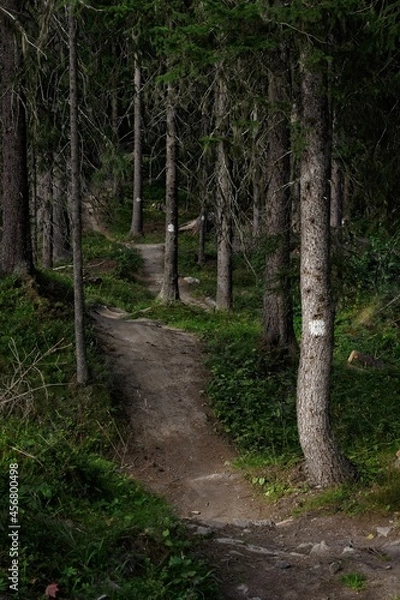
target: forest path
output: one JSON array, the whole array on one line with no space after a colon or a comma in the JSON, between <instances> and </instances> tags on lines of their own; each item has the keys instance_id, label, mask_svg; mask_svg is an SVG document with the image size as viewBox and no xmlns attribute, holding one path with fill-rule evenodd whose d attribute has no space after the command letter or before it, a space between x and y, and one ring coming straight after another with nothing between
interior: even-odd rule
<instances>
[{"instance_id":1,"label":"forest path","mask_svg":"<svg viewBox=\"0 0 400 600\"><path fill-rule=\"evenodd\" d=\"M119 401L123 403L130 420L131 435L126 448L124 470L151 490L169 500L190 531L202 540L197 549L215 569L221 584L223 598L230 600L340 600L352 599L375 600L394 600L400 596L400 537L396 523L386 518L351 518L340 515L327 516L307 515L297 519L286 518L284 508L275 506L256 496L250 484L231 466L236 452L224 437L216 433L216 424L204 393L206 378L200 343L193 335L145 318L129 320L126 314L114 309L99 306L93 313L98 337L106 352L113 377L113 390ZM162 277L163 245L139 246L143 255L145 278L150 290L155 294L159 291ZM339 578L346 573L358 573L366 577L366 587L362 591L346 588Z\"/></svg>"},{"instance_id":2,"label":"forest path","mask_svg":"<svg viewBox=\"0 0 400 600\"><path fill-rule=\"evenodd\" d=\"M126 458L128 471L153 491L166 497L174 506L181 517L199 516L202 520L224 523L253 519L259 521L268 510L265 503L255 500L251 485L231 466L236 454L227 440L215 432L216 422L206 402L204 391L206 376L201 355L200 345L193 335L145 318L129 320L124 313L99 306L92 314L96 322L98 334L106 349L113 375L113 387L123 401L130 419L132 433ZM149 289L156 295L160 290L162 282L163 244L144 244L137 246L144 258L144 278ZM184 285L179 285L182 302L203 306L201 302L191 298Z\"/></svg>"}]
</instances>

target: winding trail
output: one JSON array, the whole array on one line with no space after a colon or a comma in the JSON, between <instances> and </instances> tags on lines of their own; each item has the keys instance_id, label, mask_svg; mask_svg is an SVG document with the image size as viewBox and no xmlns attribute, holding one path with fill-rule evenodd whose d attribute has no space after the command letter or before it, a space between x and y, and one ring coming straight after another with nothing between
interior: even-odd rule
<instances>
[{"instance_id":1,"label":"winding trail","mask_svg":"<svg viewBox=\"0 0 400 600\"><path fill-rule=\"evenodd\" d=\"M197 517L204 521L231 523L263 519L266 508L265 504L255 499L251 485L231 466L236 454L228 441L220 434L215 433L216 424L204 396L206 376L201 356L200 344L193 335L147 319L128 320L124 313L99 306L92 314L96 322L98 335L107 351L113 376L113 386L124 403L130 419L132 433L127 452L127 470L154 492L161 494L171 502L181 517ZM161 289L163 246L159 244L139 246L144 259L144 275L149 288L155 295ZM181 285L181 295L184 302L192 302L188 293Z\"/></svg>"},{"instance_id":2,"label":"winding trail","mask_svg":"<svg viewBox=\"0 0 400 600\"><path fill-rule=\"evenodd\" d=\"M254 496L252 486L231 466L236 453L226 439L216 432L217 426L204 394L206 376L199 341L192 335L145 318L133 320L117 309L98 307L92 313L98 337L107 355L112 376L112 388L117 400L125 407L130 423L131 436L127 444L123 468L152 491L168 499L193 535L200 535L201 542L197 551L214 566L221 585L222 597L228 600L392 600L400 597L400 537L397 521L386 517L349 518L342 515L306 515L296 519L287 519L283 509ZM161 287L163 245L140 245L145 265L145 279L151 291L156 295ZM341 581L341 574L358 573L365 577L366 587L361 591L346 587ZM202 305L200 301L192 300L187 289L181 286L183 301Z\"/></svg>"}]
</instances>

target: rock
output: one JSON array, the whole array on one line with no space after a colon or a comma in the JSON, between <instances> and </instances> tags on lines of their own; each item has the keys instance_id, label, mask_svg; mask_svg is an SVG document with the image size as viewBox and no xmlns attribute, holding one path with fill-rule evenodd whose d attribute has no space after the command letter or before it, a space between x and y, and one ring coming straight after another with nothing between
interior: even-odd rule
<instances>
[{"instance_id":1,"label":"rock","mask_svg":"<svg viewBox=\"0 0 400 600\"><path fill-rule=\"evenodd\" d=\"M206 297L205 299L205 303L209 306L213 308L217 307L216 306L216 301L210 297Z\"/></svg>"},{"instance_id":2,"label":"rock","mask_svg":"<svg viewBox=\"0 0 400 600\"><path fill-rule=\"evenodd\" d=\"M219 544L235 546L244 546L245 542L242 540L240 540L232 538L227 538L223 537L225 538L216 538L214 541Z\"/></svg>"},{"instance_id":3,"label":"rock","mask_svg":"<svg viewBox=\"0 0 400 600\"><path fill-rule=\"evenodd\" d=\"M339 572L342 568L342 566L340 562L334 562L329 565L329 570L332 575L334 575Z\"/></svg>"},{"instance_id":4,"label":"rock","mask_svg":"<svg viewBox=\"0 0 400 600\"><path fill-rule=\"evenodd\" d=\"M289 568L292 566L286 561L282 560L278 560L275 562L275 566L276 568L284 570Z\"/></svg>"},{"instance_id":5,"label":"rock","mask_svg":"<svg viewBox=\"0 0 400 600\"><path fill-rule=\"evenodd\" d=\"M250 552L258 554L268 555L271 556L276 556L277 552L266 548L265 547L248 544L246 544L245 548Z\"/></svg>"},{"instance_id":6,"label":"rock","mask_svg":"<svg viewBox=\"0 0 400 600\"><path fill-rule=\"evenodd\" d=\"M388 527L377 527L376 529L379 536L388 537L388 536L391 532L393 529L394 528L390 526Z\"/></svg>"},{"instance_id":7,"label":"rock","mask_svg":"<svg viewBox=\"0 0 400 600\"><path fill-rule=\"evenodd\" d=\"M212 529L210 527L200 526L198 526L196 531L193 532L195 536L196 535L202 536L209 535L212 533Z\"/></svg>"},{"instance_id":8,"label":"rock","mask_svg":"<svg viewBox=\"0 0 400 600\"><path fill-rule=\"evenodd\" d=\"M238 519L234 519L232 523L238 527L251 530L250 527L258 528L262 528L260 527L271 529L276 527L275 523L271 520L258 520Z\"/></svg>"},{"instance_id":9,"label":"rock","mask_svg":"<svg viewBox=\"0 0 400 600\"><path fill-rule=\"evenodd\" d=\"M242 584L238 586L237 587L237 591L243 594L244 596L248 594L249 588L246 584Z\"/></svg>"},{"instance_id":10,"label":"rock","mask_svg":"<svg viewBox=\"0 0 400 600\"><path fill-rule=\"evenodd\" d=\"M349 545L345 547L342 552L342 555L348 555L353 554L357 551L351 546Z\"/></svg>"},{"instance_id":11,"label":"rock","mask_svg":"<svg viewBox=\"0 0 400 600\"><path fill-rule=\"evenodd\" d=\"M385 544L382 549L384 553L391 557L391 558L398 559L400 558L400 540L396 540L396 541Z\"/></svg>"},{"instance_id":12,"label":"rock","mask_svg":"<svg viewBox=\"0 0 400 600\"><path fill-rule=\"evenodd\" d=\"M329 552L329 548L325 541L324 540L317 544L316 544L311 548L310 555L325 555Z\"/></svg>"},{"instance_id":13,"label":"rock","mask_svg":"<svg viewBox=\"0 0 400 600\"><path fill-rule=\"evenodd\" d=\"M310 554L310 552L314 545L310 542L305 542L307 543L301 543L301 544L297 546L297 551L301 554L306 555Z\"/></svg>"},{"instance_id":14,"label":"rock","mask_svg":"<svg viewBox=\"0 0 400 600\"><path fill-rule=\"evenodd\" d=\"M183 278L186 283L191 284L199 284L200 282L201 281L197 278L191 277L192 276L188 276Z\"/></svg>"},{"instance_id":15,"label":"rock","mask_svg":"<svg viewBox=\"0 0 400 600\"><path fill-rule=\"evenodd\" d=\"M276 527L283 527L292 524L294 519L292 517L287 519L286 519L280 522L276 523Z\"/></svg>"},{"instance_id":16,"label":"rock","mask_svg":"<svg viewBox=\"0 0 400 600\"><path fill-rule=\"evenodd\" d=\"M355 361L363 367L368 367L372 368L379 369L385 368L385 363L369 355L353 350L348 358L348 363L352 363Z\"/></svg>"}]
</instances>

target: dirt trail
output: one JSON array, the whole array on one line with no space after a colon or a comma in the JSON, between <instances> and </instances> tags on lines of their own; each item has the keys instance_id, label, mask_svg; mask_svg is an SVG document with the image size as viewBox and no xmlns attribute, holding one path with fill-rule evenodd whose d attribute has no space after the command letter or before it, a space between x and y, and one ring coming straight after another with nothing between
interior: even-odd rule
<instances>
[{"instance_id":1,"label":"dirt trail","mask_svg":"<svg viewBox=\"0 0 400 600\"><path fill-rule=\"evenodd\" d=\"M200 344L194 336L147 319L130 320L121 311L99 306L93 313L98 335L108 355L115 393L124 404L130 419L132 435L128 445L125 461L126 470L153 491L167 498L186 522L190 531L202 540L198 552L207 557L216 569L224 598L234 600L326 600L360 598L367 600L394 600L400 597L400 535L395 522L385 518L374 520L344 518L340 516L309 516L294 520L288 519L283 511L256 497L250 484L231 467L235 451L224 437L216 433L216 424L204 395L205 373L202 361ZM163 245L140 246L145 262L145 276L150 289L156 294L161 289ZM366 578L366 588L359 592L346 588L339 578L349 572L362 573ZM189 292L185 288L182 300L191 301Z\"/></svg>"}]
</instances>

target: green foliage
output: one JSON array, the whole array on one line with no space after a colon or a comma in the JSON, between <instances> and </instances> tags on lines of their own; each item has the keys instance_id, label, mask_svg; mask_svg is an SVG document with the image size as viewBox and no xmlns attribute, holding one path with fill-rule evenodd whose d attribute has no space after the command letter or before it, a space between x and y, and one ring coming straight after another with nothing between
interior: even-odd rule
<instances>
[{"instance_id":1,"label":"green foliage","mask_svg":"<svg viewBox=\"0 0 400 600\"><path fill-rule=\"evenodd\" d=\"M350 589L359 591L363 589L367 586L367 578L363 573L353 572L342 575L340 579L343 584Z\"/></svg>"},{"instance_id":2,"label":"green foliage","mask_svg":"<svg viewBox=\"0 0 400 600\"><path fill-rule=\"evenodd\" d=\"M258 343L259 331L251 324L243 321L239 324L226 325L207 340L211 380L208 390L215 412L227 431L243 451L259 452L276 456L288 455L298 452L295 399L295 371L291 368L284 368L280 365L272 363L262 352Z\"/></svg>"},{"instance_id":3,"label":"green foliage","mask_svg":"<svg viewBox=\"0 0 400 600\"><path fill-rule=\"evenodd\" d=\"M200 564L194 563L187 553L187 543L175 519L164 502L146 492L134 482L118 473L114 466L98 456L71 445L65 432L55 433L40 446L32 437L32 432L24 431L17 441L18 454L11 450L6 440L1 440L2 467L1 496L7 498L8 464L18 462L20 483L19 492L20 520L24 543L20 553L20 564L24 566L18 598L27 599L42 593L47 583L55 580L68 598L90 598L106 591L113 598L141 598L150 588L159 590L153 598L200 598L200 590L204 581L210 591L212 586L208 571ZM7 529L0 532L2 548L7 548ZM7 568L7 558L5 554L1 558L2 567ZM7 510L2 510L3 523L7 522Z\"/></svg>"},{"instance_id":4,"label":"green foliage","mask_svg":"<svg viewBox=\"0 0 400 600\"><path fill-rule=\"evenodd\" d=\"M0 437L0 569L0 590L8 587L8 569L10 565L8 527L10 515L7 501L9 488L9 464L18 463L19 487L18 520L20 527L18 599L42 598L47 585L56 581L63 596L72 599L91 599L104 594L113 599L151 598L193 600L217 597L215 583L207 567L193 559L183 530L164 501L146 492L135 482L121 473L107 457L117 456L123 435L122 425L116 421L117 407L112 405L108 391L107 371L93 339L88 331L89 358L94 384L82 389L74 385L73 329L71 325L71 290L68 277L58 273L39 273L37 281L23 282L10 278L0 280L0 301L2 305L3 333L0 349L0 403L19 389L30 394L31 410L24 412L15 398L6 414L3 409ZM20 389L15 383L16 362L22 364ZM6 333L11 332L18 355L11 354ZM49 347L60 339L64 340L56 351L45 354ZM92 259L100 253L101 241L95 236L96 247ZM125 280L125 287L135 285ZM128 259L136 260L128 251Z\"/></svg>"},{"instance_id":5,"label":"green foliage","mask_svg":"<svg viewBox=\"0 0 400 600\"><path fill-rule=\"evenodd\" d=\"M366 292L383 294L397 291L398 275L400 271L400 236L398 232L391 234L383 229L371 232L363 232L353 228L344 231L343 252L338 254L336 267L340 273L341 283L341 290L345 295L351 294L353 298L356 291L360 296ZM356 281L357 287L353 286Z\"/></svg>"}]
</instances>

